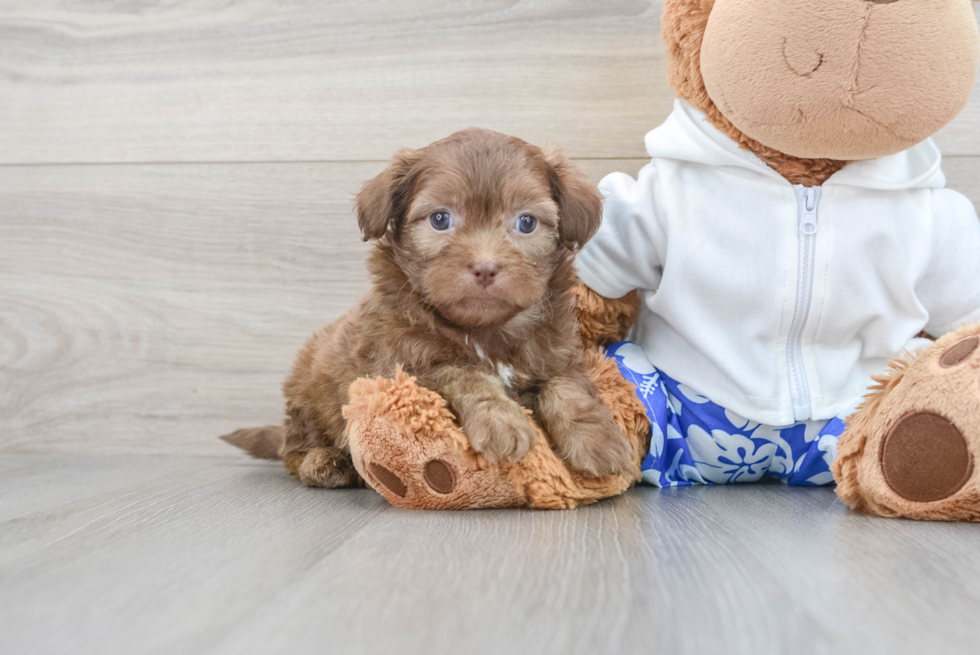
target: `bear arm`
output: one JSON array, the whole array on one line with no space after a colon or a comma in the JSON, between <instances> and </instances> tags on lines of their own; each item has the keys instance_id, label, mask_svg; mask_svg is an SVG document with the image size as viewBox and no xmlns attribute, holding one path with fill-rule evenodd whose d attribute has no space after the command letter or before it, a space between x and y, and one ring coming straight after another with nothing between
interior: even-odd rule
<instances>
[{"instance_id":1,"label":"bear arm","mask_svg":"<svg viewBox=\"0 0 980 655\"><path fill-rule=\"evenodd\" d=\"M607 299L581 283L573 289L576 297L576 314L580 337L585 348L592 349L597 345L603 347L624 339L628 330L635 321L639 310L640 302L638 294L635 290L618 299Z\"/></svg>"}]
</instances>

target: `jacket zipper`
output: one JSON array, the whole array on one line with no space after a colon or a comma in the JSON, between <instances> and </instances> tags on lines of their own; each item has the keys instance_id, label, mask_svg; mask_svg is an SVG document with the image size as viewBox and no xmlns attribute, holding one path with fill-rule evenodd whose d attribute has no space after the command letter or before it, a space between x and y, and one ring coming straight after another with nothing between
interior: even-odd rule
<instances>
[{"instance_id":1,"label":"jacket zipper","mask_svg":"<svg viewBox=\"0 0 980 655\"><path fill-rule=\"evenodd\" d=\"M799 211L799 260L796 302L788 340L787 359L794 418L795 422L807 420L811 417L811 396L803 359L802 338L811 308L814 283L814 267L816 239L818 228L818 209L822 191L821 187L805 187L799 184L796 189Z\"/></svg>"}]
</instances>

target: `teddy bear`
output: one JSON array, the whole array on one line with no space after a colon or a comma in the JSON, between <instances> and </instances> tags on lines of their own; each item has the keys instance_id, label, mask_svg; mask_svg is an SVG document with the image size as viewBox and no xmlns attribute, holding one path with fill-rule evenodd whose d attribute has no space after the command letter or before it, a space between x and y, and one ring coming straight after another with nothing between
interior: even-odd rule
<instances>
[{"instance_id":1,"label":"teddy bear","mask_svg":"<svg viewBox=\"0 0 980 655\"><path fill-rule=\"evenodd\" d=\"M970 201L945 187L938 150L929 138L961 112L972 92L980 47L972 0L821 0L666 0L661 23L676 98L672 116L645 137L651 161L636 178L614 173L599 184L605 199L603 225L578 256L577 317L590 375L634 451L630 473L593 479L571 470L555 455L542 431L528 457L514 463L492 463L474 451L442 398L399 370L393 379L359 379L351 386L344 413L353 463L365 482L398 507L440 509L506 507L573 508L621 493L640 480L661 486L745 482L771 477L793 484L836 484L837 495L855 511L924 520L980 520L980 476L973 463L980 450L980 222Z\"/></svg>"}]
</instances>

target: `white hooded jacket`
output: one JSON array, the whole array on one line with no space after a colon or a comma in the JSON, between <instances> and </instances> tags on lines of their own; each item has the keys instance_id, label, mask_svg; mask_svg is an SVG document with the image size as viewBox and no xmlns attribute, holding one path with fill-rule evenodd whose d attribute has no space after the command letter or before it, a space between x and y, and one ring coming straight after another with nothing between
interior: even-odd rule
<instances>
[{"instance_id":1,"label":"white hooded jacket","mask_svg":"<svg viewBox=\"0 0 980 655\"><path fill-rule=\"evenodd\" d=\"M602 226L576 259L582 282L605 297L618 298L637 288L642 296L641 313L631 335L658 368L718 404L750 420L780 426L803 420L829 419L854 406L891 357L899 356L921 330L937 337L963 324L980 321L980 221L972 204L961 194L945 189L940 153L931 139L897 155L849 164L820 187L795 186L708 123L702 113L679 99L668 121L645 136L651 160L635 180L622 172L607 176L599 185L606 200Z\"/></svg>"}]
</instances>

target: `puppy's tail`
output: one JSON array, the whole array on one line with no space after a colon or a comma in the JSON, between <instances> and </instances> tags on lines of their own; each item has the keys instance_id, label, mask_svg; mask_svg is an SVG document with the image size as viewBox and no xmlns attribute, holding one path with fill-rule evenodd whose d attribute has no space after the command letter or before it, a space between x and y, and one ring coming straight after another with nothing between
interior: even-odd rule
<instances>
[{"instance_id":1,"label":"puppy's tail","mask_svg":"<svg viewBox=\"0 0 980 655\"><path fill-rule=\"evenodd\" d=\"M266 459L280 459L279 451L285 440L286 432L284 426L264 426L266 427L240 429L220 437L224 441L245 451L255 458Z\"/></svg>"}]
</instances>

